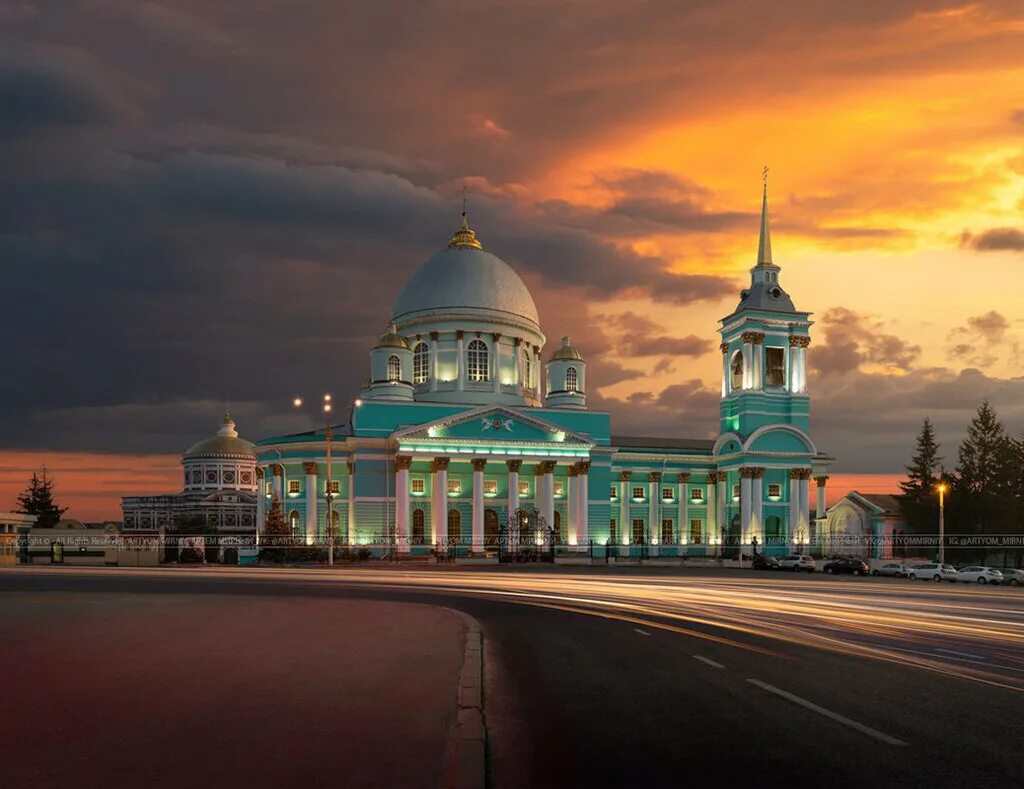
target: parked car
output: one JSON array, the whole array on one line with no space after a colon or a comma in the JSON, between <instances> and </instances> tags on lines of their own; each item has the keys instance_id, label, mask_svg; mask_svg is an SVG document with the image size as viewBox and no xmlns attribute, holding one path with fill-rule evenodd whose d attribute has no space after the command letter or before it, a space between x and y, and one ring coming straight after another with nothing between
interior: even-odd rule
<instances>
[{"instance_id":1,"label":"parked car","mask_svg":"<svg viewBox=\"0 0 1024 789\"><path fill-rule=\"evenodd\" d=\"M838 573L850 573L856 576L868 575L870 567L864 561L854 558L841 558L828 561L823 568L824 572L829 574Z\"/></svg>"},{"instance_id":2,"label":"parked car","mask_svg":"<svg viewBox=\"0 0 1024 789\"><path fill-rule=\"evenodd\" d=\"M907 578L914 580L932 580L938 582L945 580L956 582L958 574L957 571L952 565L935 563L923 563L911 567Z\"/></svg>"},{"instance_id":3,"label":"parked car","mask_svg":"<svg viewBox=\"0 0 1024 789\"><path fill-rule=\"evenodd\" d=\"M812 557L808 555L789 555L779 560L779 569L796 571L806 571L812 573L816 571L815 563Z\"/></svg>"},{"instance_id":4,"label":"parked car","mask_svg":"<svg viewBox=\"0 0 1024 789\"><path fill-rule=\"evenodd\" d=\"M1024 585L1024 570L1008 568L1001 569L1003 576L1003 583L1013 586L1017 586Z\"/></svg>"},{"instance_id":5,"label":"parked car","mask_svg":"<svg viewBox=\"0 0 1024 789\"><path fill-rule=\"evenodd\" d=\"M763 554L756 554L752 561L752 568L758 570L764 570L779 569L780 563L778 559L772 556L767 556Z\"/></svg>"},{"instance_id":6,"label":"parked car","mask_svg":"<svg viewBox=\"0 0 1024 789\"><path fill-rule=\"evenodd\" d=\"M994 584L1000 584L1003 580L1003 576L1000 570L982 566L969 566L959 570L957 574L957 580L963 582L975 582L981 584L993 583Z\"/></svg>"},{"instance_id":7,"label":"parked car","mask_svg":"<svg viewBox=\"0 0 1024 789\"><path fill-rule=\"evenodd\" d=\"M881 576L906 577L909 573L909 567L901 563L887 563L872 570L872 576Z\"/></svg>"}]
</instances>

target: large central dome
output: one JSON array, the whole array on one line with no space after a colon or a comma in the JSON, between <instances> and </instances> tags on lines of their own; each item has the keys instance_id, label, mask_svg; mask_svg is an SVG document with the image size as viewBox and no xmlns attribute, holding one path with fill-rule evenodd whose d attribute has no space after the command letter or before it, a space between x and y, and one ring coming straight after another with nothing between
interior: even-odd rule
<instances>
[{"instance_id":1,"label":"large central dome","mask_svg":"<svg viewBox=\"0 0 1024 789\"><path fill-rule=\"evenodd\" d=\"M485 251L464 219L462 226L455 234L449 246L428 259L408 281L394 303L393 321L400 325L424 318L448 314L466 314L513 322L526 321L539 331L539 319L535 303L525 284L512 268L498 257Z\"/></svg>"}]
</instances>

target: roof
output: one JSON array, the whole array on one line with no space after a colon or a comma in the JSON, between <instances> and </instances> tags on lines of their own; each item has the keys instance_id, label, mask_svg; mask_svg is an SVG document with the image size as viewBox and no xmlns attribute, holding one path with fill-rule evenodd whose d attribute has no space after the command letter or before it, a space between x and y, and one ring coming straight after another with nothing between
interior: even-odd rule
<instances>
[{"instance_id":1,"label":"roof","mask_svg":"<svg viewBox=\"0 0 1024 789\"><path fill-rule=\"evenodd\" d=\"M553 353L550 357L552 361L560 360L579 361L583 360L581 353L572 345L568 336L562 337L561 344Z\"/></svg>"},{"instance_id":2,"label":"roof","mask_svg":"<svg viewBox=\"0 0 1024 789\"><path fill-rule=\"evenodd\" d=\"M256 446L260 447L284 442L291 443L324 440L326 431L322 428L314 430L265 438L258 441ZM345 422L337 425L331 425L332 439L337 438L353 436L351 423Z\"/></svg>"},{"instance_id":3,"label":"roof","mask_svg":"<svg viewBox=\"0 0 1024 789\"><path fill-rule=\"evenodd\" d=\"M892 494L867 494L856 491L851 491L864 500L882 509L887 513L898 513L901 511L899 498Z\"/></svg>"},{"instance_id":4,"label":"roof","mask_svg":"<svg viewBox=\"0 0 1024 789\"><path fill-rule=\"evenodd\" d=\"M714 439L640 437L611 435L611 446L626 448L659 449L702 450L711 451L715 443Z\"/></svg>"},{"instance_id":5,"label":"roof","mask_svg":"<svg viewBox=\"0 0 1024 789\"><path fill-rule=\"evenodd\" d=\"M184 454L182 458L187 459L195 457L255 455L253 443L239 437L235 427L235 423L229 414L225 414L220 429L216 435L193 444Z\"/></svg>"}]
</instances>

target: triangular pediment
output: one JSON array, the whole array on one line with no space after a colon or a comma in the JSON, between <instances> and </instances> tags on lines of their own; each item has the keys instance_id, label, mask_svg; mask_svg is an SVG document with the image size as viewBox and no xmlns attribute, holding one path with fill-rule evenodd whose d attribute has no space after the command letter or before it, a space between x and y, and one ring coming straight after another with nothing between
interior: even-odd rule
<instances>
[{"instance_id":1,"label":"triangular pediment","mask_svg":"<svg viewBox=\"0 0 1024 789\"><path fill-rule=\"evenodd\" d=\"M450 417L396 431L392 437L404 443L474 443L484 441L489 443L546 444L593 447L594 442L587 436L569 431L558 425L511 408L500 406L490 406L463 412Z\"/></svg>"}]
</instances>

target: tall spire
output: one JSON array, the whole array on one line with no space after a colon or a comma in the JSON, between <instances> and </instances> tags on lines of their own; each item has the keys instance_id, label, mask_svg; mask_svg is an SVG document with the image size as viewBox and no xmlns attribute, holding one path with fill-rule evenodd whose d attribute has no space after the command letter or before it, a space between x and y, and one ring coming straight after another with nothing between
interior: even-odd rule
<instances>
[{"instance_id":1,"label":"tall spire","mask_svg":"<svg viewBox=\"0 0 1024 789\"><path fill-rule=\"evenodd\" d=\"M467 218L466 205L466 188L464 184L462 190L462 210L460 227L453 235L449 243L449 248L460 247L466 247L478 249L482 249L482 245L476 237L475 233L469 226Z\"/></svg>"},{"instance_id":2,"label":"tall spire","mask_svg":"<svg viewBox=\"0 0 1024 789\"><path fill-rule=\"evenodd\" d=\"M762 170L763 184L763 196L758 251L756 264L759 266L764 265L773 265L767 203L767 180L768 168L766 165Z\"/></svg>"}]
</instances>

